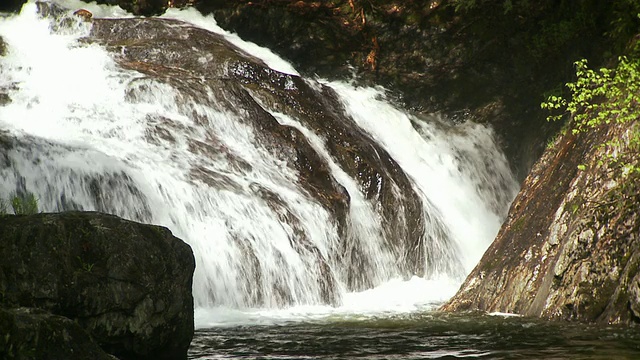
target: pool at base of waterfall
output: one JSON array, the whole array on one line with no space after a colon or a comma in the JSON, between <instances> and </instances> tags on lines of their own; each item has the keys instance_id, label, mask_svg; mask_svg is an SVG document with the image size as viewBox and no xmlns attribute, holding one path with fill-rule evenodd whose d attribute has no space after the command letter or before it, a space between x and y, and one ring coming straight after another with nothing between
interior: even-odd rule
<instances>
[{"instance_id":1,"label":"pool at base of waterfall","mask_svg":"<svg viewBox=\"0 0 640 360\"><path fill-rule=\"evenodd\" d=\"M189 359L430 359L480 358L485 359L640 359L640 333L637 328L629 327L588 325L565 322L551 322L502 314L486 315L464 315L427 311L402 314L392 314L376 316L352 315L333 315L322 318L310 317L306 319L286 320L275 318L270 321L263 317L252 323L238 323L197 329L189 351Z\"/></svg>"}]
</instances>

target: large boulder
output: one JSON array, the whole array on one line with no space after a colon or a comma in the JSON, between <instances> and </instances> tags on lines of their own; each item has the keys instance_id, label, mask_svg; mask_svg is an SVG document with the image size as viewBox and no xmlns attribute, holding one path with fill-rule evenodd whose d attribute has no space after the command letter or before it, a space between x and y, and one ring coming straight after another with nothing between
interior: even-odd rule
<instances>
[{"instance_id":1,"label":"large boulder","mask_svg":"<svg viewBox=\"0 0 640 360\"><path fill-rule=\"evenodd\" d=\"M103 351L99 345L92 340L90 335L76 322L64 317L52 314L43 310L30 308L20 308L6 309L0 308L0 327L3 332L0 341L0 358L7 359L25 360L32 359L79 359L112 360L117 359Z\"/></svg>"},{"instance_id":2,"label":"large boulder","mask_svg":"<svg viewBox=\"0 0 640 360\"><path fill-rule=\"evenodd\" d=\"M640 323L640 211L640 175L636 172L626 173L618 167L627 160L637 164L638 158L621 159L630 127L635 125L613 123L590 133L568 134L549 147L523 184L521 191L513 203L508 217L496 239L456 294L442 309L447 311L478 310L492 312L507 312L552 319L562 319L604 323ZM622 150L609 146L597 146L621 138Z\"/></svg>"},{"instance_id":3,"label":"large boulder","mask_svg":"<svg viewBox=\"0 0 640 360\"><path fill-rule=\"evenodd\" d=\"M194 257L189 246L172 235L168 229L151 225L144 225L101 213L68 212L56 214L40 214L28 216L3 216L0 220L0 288L3 307L36 307L74 320L91 335L104 350L123 359L184 359L194 332L193 315L192 278L195 267Z\"/></svg>"}]
</instances>

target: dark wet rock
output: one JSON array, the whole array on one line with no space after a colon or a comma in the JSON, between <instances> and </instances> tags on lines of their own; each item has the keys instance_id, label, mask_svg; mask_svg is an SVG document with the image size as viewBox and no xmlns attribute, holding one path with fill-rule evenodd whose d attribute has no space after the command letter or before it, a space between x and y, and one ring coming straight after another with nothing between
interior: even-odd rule
<instances>
[{"instance_id":1,"label":"dark wet rock","mask_svg":"<svg viewBox=\"0 0 640 360\"><path fill-rule=\"evenodd\" d=\"M239 77L240 81L246 85L251 95L266 107L297 119L316 134L322 134L328 151L346 173L357 180L361 191L369 201L381 205L384 227L387 239L404 239L405 243L398 247L395 255L399 258L407 259L407 273L424 274L428 269L424 264L455 268L456 264L446 263L452 256L446 252L426 255L430 260L425 260L422 253L411 250L424 248L422 242L424 227L439 228L437 223L425 225L422 216L422 204L411 188L411 184L396 162L367 134L350 119L345 117L343 108L330 88L323 86L319 92L309 87L301 78L282 74L251 64L242 64L231 69L231 73ZM349 272L352 277L351 285L358 289L368 288L371 284L361 277L368 267L375 265L362 262L365 257L360 255L358 248L345 248L343 252L351 264L355 265ZM311 163L302 163L300 169L305 181L313 181L316 167ZM345 240L345 246L354 243ZM440 238L446 239L444 232ZM401 208L393 204L402 204Z\"/></svg>"},{"instance_id":2,"label":"dark wet rock","mask_svg":"<svg viewBox=\"0 0 640 360\"><path fill-rule=\"evenodd\" d=\"M193 335L193 316L192 277L195 265L190 247L175 237L165 228L126 221L115 216L96 213L69 212L57 214L40 214L28 216L3 216L0 220L0 288L3 307L37 307L74 320L107 352L123 359L175 359L186 358L187 350Z\"/></svg>"},{"instance_id":3,"label":"dark wet rock","mask_svg":"<svg viewBox=\"0 0 640 360\"><path fill-rule=\"evenodd\" d=\"M0 93L0 106L3 106L9 104L11 101L11 99L8 94L4 93Z\"/></svg>"},{"instance_id":4,"label":"dark wet rock","mask_svg":"<svg viewBox=\"0 0 640 360\"><path fill-rule=\"evenodd\" d=\"M16 308L8 309L0 308L0 327L2 331L2 337L0 337L0 357L4 359L90 359L100 360L117 360L113 356L106 353L77 322L39 309L29 308Z\"/></svg>"},{"instance_id":5,"label":"dark wet rock","mask_svg":"<svg viewBox=\"0 0 640 360\"><path fill-rule=\"evenodd\" d=\"M0 87L0 106L3 106L8 104L11 102L11 98L9 96L6 92L8 89L4 87ZM0 57L6 55L7 50L7 46L3 38L0 35Z\"/></svg>"},{"instance_id":6,"label":"dark wet rock","mask_svg":"<svg viewBox=\"0 0 640 360\"><path fill-rule=\"evenodd\" d=\"M0 4L0 12L18 12L21 8L23 4L27 2L26 0L3 0Z\"/></svg>"},{"instance_id":7,"label":"dark wet rock","mask_svg":"<svg viewBox=\"0 0 640 360\"><path fill-rule=\"evenodd\" d=\"M564 136L548 149L533 168L512 206L508 217L494 242L454 297L442 309L452 311L474 310L508 312L554 319L562 319L604 323L638 323L640 304L639 290L640 268L640 176L635 171L624 176L614 161L599 162L611 155L611 148L597 145L618 137L624 138L630 126L616 124L576 136L571 134ZM638 164L638 157L621 160ZM587 170L578 170L577 166L583 164Z\"/></svg>"},{"instance_id":8,"label":"dark wet rock","mask_svg":"<svg viewBox=\"0 0 640 360\"><path fill-rule=\"evenodd\" d=\"M168 3L167 0L137 0L133 1L118 1L118 5L124 9L136 15L148 16L161 15L166 11Z\"/></svg>"},{"instance_id":9,"label":"dark wet rock","mask_svg":"<svg viewBox=\"0 0 640 360\"><path fill-rule=\"evenodd\" d=\"M299 77L277 72L266 67L263 63L226 42L221 36L174 20L150 19L95 19L89 41L99 41L112 50L120 66L140 72L142 77L131 84L127 98L135 103L140 91L156 82L167 84L178 91L177 98L183 113L188 114L198 125L207 125L209 121L206 116L189 107L193 103L200 103L238 115L238 121L255 129L256 140L266 149L297 171L299 182L324 206L334 215L342 235L347 234L349 224L345 221L349 203L349 194L332 176L327 161L312 146L301 131L291 126L280 124L274 113L288 115L299 120L304 127L322 136L328 151L343 169L357 180L362 191L375 207L382 209L387 238L398 256L407 258L406 275L423 274L433 265L455 267L456 264L445 265L451 254L443 253L430 254L426 262L422 251L412 251L422 247L424 239L423 207L406 176L385 150L378 145L350 119L330 88L313 89ZM212 128L206 132L207 143L191 142L190 149L217 157L224 156L230 165L243 172L247 165L246 161L222 145ZM368 286L367 268L375 265L345 260L351 285L355 290ZM233 189L234 185L226 176L201 169L192 169L193 178L214 186ZM148 135L158 141L172 141L170 135L171 121L157 119ZM345 240L345 259L360 259L358 248L348 248Z\"/></svg>"},{"instance_id":10,"label":"dark wet rock","mask_svg":"<svg viewBox=\"0 0 640 360\"><path fill-rule=\"evenodd\" d=\"M155 16L163 14L167 9L172 1L162 0L97 0L96 3L117 6L119 6L123 9L135 15L144 16ZM89 3L94 1L82 0Z\"/></svg>"},{"instance_id":11,"label":"dark wet rock","mask_svg":"<svg viewBox=\"0 0 640 360\"><path fill-rule=\"evenodd\" d=\"M163 14L169 7L181 8L192 5L198 0L96 0L82 0L89 3L94 1L99 4L116 5L129 12L135 15L144 16L154 16Z\"/></svg>"},{"instance_id":12,"label":"dark wet rock","mask_svg":"<svg viewBox=\"0 0 640 360\"><path fill-rule=\"evenodd\" d=\"M3 38L0 35L0 56L6 56L7 46Z\"/></svg>"}]
</instances>

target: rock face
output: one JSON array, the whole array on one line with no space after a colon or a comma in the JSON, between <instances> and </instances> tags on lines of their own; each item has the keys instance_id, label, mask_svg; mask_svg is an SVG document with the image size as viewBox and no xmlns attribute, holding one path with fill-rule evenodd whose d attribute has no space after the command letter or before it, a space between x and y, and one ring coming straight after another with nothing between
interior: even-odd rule
<instances>
[{"instance_id":1,"label":"rock face","mask_svg":"<svg viewBox=\"0 0 640 360\"><path fill-rule=\"evenodd\" d=\"M3 216L0 221L0 286L3 307L36 307L76 321L107 352L123 359L184 359L193 334L193 316L192 279L195 263L190 247L172 235L166 228L127 221L114 216L96 213L69 212L57 214L41 214L29 216ZM50 317L44 315L38 320L48 322ZM14 317L23 316L14 312Z\"/></svg>"},{"instance_id":2,"label":"rock face","mask_svg":"<svg viewBox=\"0 0 640 360\"><path fill-rule=\"evenodd\" d=\"M637 172L624 175L611 160L599 165L599 161L614 153L610 148L595 146L616 137L626 139L630 125L615 124L587 134L564 136L547 150L525 181L520 193L512 205L509 216L494 242L457 293L442 309L450 311L473 310L508 312L553 319L565 319L604 323L640 323L640 299L639 295L640 265L640 177ZM577 165L585 165L585 170L578 170ZM637 164L638 159L625 159Z\"/></svg>"},{"instance_id":3,"label":"rock face","mask_svg":"<svg viewBox=\"0 0 640 360\"><path fill-rule=\"evenodd\" d=\"M101 360L115 360L116 358L106 353L93 340L87 332L77 323L67 318L55 315L39 309L25 308L4 309L0 308L0 327L4 333L0 341L0 356L4 359L90 359Z\"/></svg>"}]
</instances>

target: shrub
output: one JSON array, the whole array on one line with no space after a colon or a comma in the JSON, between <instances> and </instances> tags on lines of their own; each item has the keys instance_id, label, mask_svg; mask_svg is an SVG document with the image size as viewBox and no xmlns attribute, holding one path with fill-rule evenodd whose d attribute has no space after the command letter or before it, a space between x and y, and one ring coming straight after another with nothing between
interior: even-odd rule
<instances>
[{"instance_id":1,"label":"shrub","mask_svg":"<svg viewBox=\"0 0 640 360\"><path fill-rule=\"evenodd\" d=\"M27 193L13 195L10 199L10 201L0 198L0 215L7 214L10 206L15 215L28 215L35 214L39 212L38 207L38 201L35 195L30 192L25 192Z\"/></svg>"},{"instance_id":2,"label":"shrub","mask_svg":"<svg viewBox=\"0 0 640 360\"><path fill-rule=\"evenodd\" d=\"M16 195L12 197L12 207L16 215L30 215L38 213L38 201L35 195L29 191L24 194Z\"/></svg>"},{"instance_id":3,"label":"shrub","mask_svg":"<svg viewBox=\"0 0 640 360\"><path fill-rule=\"evenodd\" d=\"M624 138L615 138L598 146L607 146L617 151L610 152L606 159L600 160L600 165L605 161L622 165L623 173L636 172L640 173L640 168L634 160L640 151L640 129L636 121L640 118L640 59L629 59L625 57L620 57L616 67L612 69L604 68L597 71L588 68L586 59L575 62L577 81L566 84L570 94L569 100L559 96L550 96L541 105L542 109L547 109L555 113L548 116L547 120L552 121L562 119L569 114L571 131L575 134L592 130L613 122L621 124L632 123L630 130ZM580 166L581 171L586 167Z\"/></svg>"}]
</instances>

